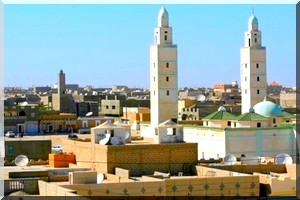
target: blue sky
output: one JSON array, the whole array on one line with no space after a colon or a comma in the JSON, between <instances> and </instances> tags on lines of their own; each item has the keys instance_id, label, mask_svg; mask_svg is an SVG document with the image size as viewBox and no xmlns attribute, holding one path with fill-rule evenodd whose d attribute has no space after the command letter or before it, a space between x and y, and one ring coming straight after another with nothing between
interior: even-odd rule
<instances>
[{"instance_id":1,"label":"blue sky","mask_svg":"<svg viewBox=\"0 0 300 200\"><path fill-rule=\"evenodd\" d=\"M4 16L4 86L20 86L24 87L52 85L57 81L57 74L61 68L66 74L66 80L67 84L92 85L96 87L108 87L114 85L126 85L132 87L149 87L149 50L153 40L154 28L157 24L157 17L159 10L163 6L169 11L170 24L173 28L173 42L178 45L178 75L180 87L211 87L216 83L230 83L236 80L240 83L240 49L244 42L244 34L247 29L248 19L251 15L253 8L259 23L259 28L262 32L262 43L267 49L267 82L276 81L283 85L295 86L296 79L296 5L206 5L103 5L5 5Z\"/></svg>"}]
</instances>

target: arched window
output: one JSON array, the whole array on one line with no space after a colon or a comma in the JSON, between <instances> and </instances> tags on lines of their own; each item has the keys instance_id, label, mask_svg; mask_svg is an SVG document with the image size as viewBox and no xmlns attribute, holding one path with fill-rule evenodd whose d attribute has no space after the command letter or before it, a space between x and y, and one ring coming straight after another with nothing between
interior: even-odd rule
<instances>
[{"instance_id":1,"label":"arched window","mask_svg":"<svg viewBox=\"0 0 300 200\"><path fill-rule=\"evenodd\" d=\"M25 111L20 111L19 114L19 116L26 116L26 115Z\"/></svg>"}]
</instances>

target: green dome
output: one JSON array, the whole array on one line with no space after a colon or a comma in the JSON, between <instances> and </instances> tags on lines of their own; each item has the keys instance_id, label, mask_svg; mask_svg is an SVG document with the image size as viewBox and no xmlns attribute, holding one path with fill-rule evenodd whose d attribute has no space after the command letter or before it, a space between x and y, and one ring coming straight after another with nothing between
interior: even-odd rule
<instances>
[{"instance_id":1,"label":"green dome","mask_svg":"<svg viewBox=\"0 0 300 200\"><path fill-rule=\"evenodd\" d=\"M257 103L254 107L255 113L259 114L265 117L282 117L283 115L282 109L279 105L274 103L270 101L264 100L264 101Z\"/></svg>"}]
</instances>

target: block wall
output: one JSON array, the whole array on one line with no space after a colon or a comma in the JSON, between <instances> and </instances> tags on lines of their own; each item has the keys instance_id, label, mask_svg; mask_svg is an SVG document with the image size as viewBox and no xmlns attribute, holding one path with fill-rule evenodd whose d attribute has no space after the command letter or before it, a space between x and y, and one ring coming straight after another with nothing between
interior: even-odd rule
<instances>
[{"instance_id":1,"label":"block wall","mask_svg":"<svg viewBox=\"0 0 300 200\"><path fill-rule=\"evenodd\" d=\"M107 159L107 167L108 173L114 173L115 166L121 168L130 170L130 175L133 176L148 175L152 175L154 171L158 171L167 173L176 174L185 170L188 164L194 164L198 162L197 155L197 143L174 143L175 144L139 145L108 146ZM188 173L194 173L189 171L188 171Z\"/></svg>"}]
</instances>

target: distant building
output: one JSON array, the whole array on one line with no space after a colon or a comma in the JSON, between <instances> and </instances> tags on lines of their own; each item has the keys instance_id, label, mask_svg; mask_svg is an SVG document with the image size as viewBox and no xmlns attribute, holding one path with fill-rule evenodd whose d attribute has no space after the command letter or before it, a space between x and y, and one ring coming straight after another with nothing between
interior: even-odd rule
<instances>
[{"instance_id":1,"label":"distant building","mask_svg":"<svg viewBox=\"0 0 300 200\"><path fill-rule=\"evenodd\" d=\"M33 134L38 133L38 114L39 108L38 104L29 104L26 102L22 103L18 103L17 105L10 105L4 106L4 132L9 131L13 131L17 133L22 133Z\"/></svg>"},{"instance_id":2,"label":"distant building","mask_svg":"<svg viewBox=\"0 0 300 200\"><path fill-rule=\"evenodd\" d=\"M74 103L74 99L72 95L73 94L67 94L66 91L65 74L61 69L60 72L58 75L58 84L57 93L52 94L52 103L53 109L61 112L70 113L76 113L76 108Z\"/></svg>"},{"instance_id":3,"label":"distant building","mask_svg":"<svg viewBox=\"0 0 300 200\"><path fill-rule=\"evenodd\" d=\"M116 95L116 99L114 100L108 99L102 99L101 102L101 109L100 113L101 115L114 116L122 116L123 114L123 108L126 107L145 107L150 108L150 100L142 100L132 99L122 100L118 100Z\"/></svg>"},{"instance_id":4,"label":"distant building","mask_svg":"<svg viewBox=\"0 0 300 200\"><path fill-rule=\"evenodd\" d=\"M234 95L238 95L239 91L238 85L237 81L235 81L230 84L215 84L213 88L214 94L214 95L218 97L222 97L223 93Z\"/></svg>"},{"instance_id":5,"label":"distant building","mask_svg":"<svg viewBox=\"0 0 300 200\"><path fill-rule=\"evenodd\" d=\"M76 120L77 118L76 114L68 113L62 113L58 111L48 111L40 113L39 120L39 132L44 133L50 133L69 132L75 132L76 130Z\"/></svg>"},{"instance_id":6,"label":"distant building","mask_svg":"<svg viewBox=\"0 0 300 200\"><path fill-rule=\"evenodd\" d=\"M123 118L124 122L128 122L132 129L135 130L140 130L140 123L145 122L150 122L150 108L144 107L123 107L123 115L122 120Z\"/></svg>"}]
</instances>

